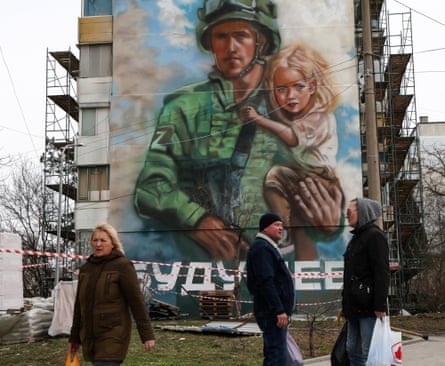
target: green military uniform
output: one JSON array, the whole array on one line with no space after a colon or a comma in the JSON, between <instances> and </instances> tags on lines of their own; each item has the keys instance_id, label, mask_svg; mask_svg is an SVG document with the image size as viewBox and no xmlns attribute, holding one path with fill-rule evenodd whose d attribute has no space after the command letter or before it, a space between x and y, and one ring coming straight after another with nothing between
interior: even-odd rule
<instances>
[{"instance_id":1,"label":"green military uniform","mask_svg":"<svg viewBox=\"0 0 445 366\"><path fill-rule=\"evenodd\" d=\"M239 117L239 110L246 104L252 105L265 114L265 95L260 86L241 105L237 105L233 98L233 87L231 82L224 79L216 72L211 72L208 81L185 87L166 97L164 106L159 117L159 122L147 154L144 167L140 174L136 187L135 198L136 209L141 217L153 217L169 223L169 226L184 229L193 228L204 215L215 215L224 220L228 225L238 223L233 211L241 206L240 181L250 153L251 141L255 134L266 134L252 123L243 125ZM258 151L257 158L262 174L253 167L253 179L261 193L261 180L270 165L263 162L265 151ZM264 137L257 137L263 146L256 146L255 150L264 149ZM272 135L267 138L276 142Z\"/></svg>"},{"instance_id":2,"label":"green military uniform","mask_svg":"<svg viewBox=\"0 0 445 366\"><path fill-rule=\"evenodd\" d=\"M167 224L166 229L175 236L180 235L180 240L174 239L175 244L187 249L182 251L181 260L203 260L208 256L199 245L190 246L186 231L193 230L202 218L209 215L219 217L229 226L247 228L252 224L254 234L258 217L265 209L262 193L262 180L271 165L272 151L277 151L277 139L252 123L244 124L239 117L240 110L246 105L252 105L261 113L266 114L266 92L261 84L241 103L237 104L234 99L233 83L215 70L209 74L208 80L179 89L165 98L151 143L148 149L144 166L137 181L135 193L135 205L138 215L143 218L153 218ZM225 21L239 20L249 22L257 33L257 47L251 63L239 76L246 75L257 64L265 64L264 56L271 55L279 50L281 40L278 29L276 5L270 0L247 1L241 0L204 0L202 8L198 9L199 24L196 29L198 45L203 52L211 54L210 31L213 26ZM267 38L266 47L260 52L260 33Z\"/></svg>"}]
</instances>

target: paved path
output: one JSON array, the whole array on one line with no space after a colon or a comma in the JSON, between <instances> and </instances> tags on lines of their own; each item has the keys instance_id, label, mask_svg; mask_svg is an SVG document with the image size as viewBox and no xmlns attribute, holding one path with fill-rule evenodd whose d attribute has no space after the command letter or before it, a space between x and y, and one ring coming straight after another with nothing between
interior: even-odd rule
<instances>
[{"instance_id":1,"label":"paved path","mask_svg":"<svg viewBox=\"0 0 445 366\"><path fill-rule=\"evenodd\" d=\"M426 341L421 338L413 338L402 342L402 356L403 366L438 366L445 365L445 336L431 336ZM331 366L329 355L321 357L304 360L304 366Z\"/></svg>"}]
</instances>

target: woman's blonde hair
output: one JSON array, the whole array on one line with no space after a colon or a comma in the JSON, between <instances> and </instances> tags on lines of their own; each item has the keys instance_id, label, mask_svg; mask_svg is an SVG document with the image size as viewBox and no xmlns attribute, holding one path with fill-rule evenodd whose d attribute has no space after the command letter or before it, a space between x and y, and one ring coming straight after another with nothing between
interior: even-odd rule
<instances>
[{"instance_id":1,"label":"woman's blonde hair","mask_svg":"<svg viewBox=\"0 0 445 366\"><path fill-rule=\"evenodd\" d=\"M283 49L276 55L271 58L268 64L267 78L266 79L267 86L270 91L270 99L274 110L279 108L273 92L275 87L274 82L274 75L278 68L287 68L296 70L303 74L306 81L311 81L315 82L315 90L312 97L314 106L318 111L331 112L338 106L338 94L334 87L331 74L330 66L320 53L304 43L298 42Z\"/></svg>"},{"instance_id":2,"label":"woman's blonde hair","mask_svg":"<svg viewBox=\"0 0 445 366\"><path fill-rule=\"evenodd\" d=\"M123 246L119 238L118 234L116 230L112 225L108 224L98 224L94 229L91 235L91 242L95 233L95 232L100 231L104 232L110 237L113 247L113 249L115 249L120 252L120 253L125 254Z\"/></svg>"}]
</instances>

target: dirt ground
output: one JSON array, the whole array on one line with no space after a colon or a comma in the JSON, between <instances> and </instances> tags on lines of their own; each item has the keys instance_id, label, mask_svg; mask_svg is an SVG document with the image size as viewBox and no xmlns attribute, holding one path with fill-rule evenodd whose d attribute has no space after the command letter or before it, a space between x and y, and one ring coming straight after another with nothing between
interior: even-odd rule
<instances>
[{"instance_id":1,"label":"dirt ground","mask_svg":"<svg viewBox=\"0 0 445 366\"><path fill-rule=\"evenodd\" d=\"M342 326L343 322L339 324L333 319L328 321L318 322L313 330L312 347L312 351L310 345L310 331L308 327L308 323L303 321L293 321L290 327L290 331L299 346L304 358L316 357L326 355L330 353ZM409 316L390 316L390 323L392 327L402 331L402 335L405 339L410 338L423 337L434 335L445 335L445 314L437 313L429 314L420 314Z\"/></svg>"},{"instance_id":2,"label":"dirt ground","mask_svg":"<svg viewBox=\"0 0 445 366\"><path fill-rule=\"evenodd\" d=\"M404 316L392 317L390 318L392 327L396 327L402 329L402 334L410 335L407 333L404 334L403 329L416 332L425 335L445 335L445 313L434 313L432 314L419 314L411 316Z\"/></svg>"}]
</instances>

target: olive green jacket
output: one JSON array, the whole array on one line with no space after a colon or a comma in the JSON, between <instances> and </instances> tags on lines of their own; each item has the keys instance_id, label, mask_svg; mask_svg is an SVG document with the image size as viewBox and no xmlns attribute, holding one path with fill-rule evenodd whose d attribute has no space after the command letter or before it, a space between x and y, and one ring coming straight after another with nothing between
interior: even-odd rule
<instances>
[{"instance_id":1,"label":"olive green jacket","mask_svg":"<svg viewBox=\"0 0 445 366\"><path fill-rule=\"evenodd\" d=\"M70 338L70 342L82 345L83 356L86 361L122 361L126 357L130 340L132 319L130 314L130 310L136 324L142 342L154 339L151 323L144 299L140 289L139 284L133 264L120 252L113 250L110 255L102 257L90 256L87 262L80 269L79 279L76 297L73 320Z\"/></svg>"},{"instance_id":2,"label":"olive green jacket","mask_svg":"<svg viewBox=\"0 0 445 366\"><path fill-rule=\"evenodd\" d=\"M255 123L250 123L250 132L245 130L239 116L240 109L246 105L253 105L261 113L266 113L266 98L264 90L260 85L242 104L236 104L233 97L233 85L215 71L209 75L209 80L184 87L167 96L164 101L164 106L160 113L157 126L147 153L144 166L138 178L135 191L135 207L139 216L145 218L155 218L169 224L169 227L186 229L195 227L199 220L206 215L217 216L230 224L233 207L240 204L240 182L250 151L250 146L237 144L238 139L246 141L255 135Z\"/></svg>"}]
</instances>

